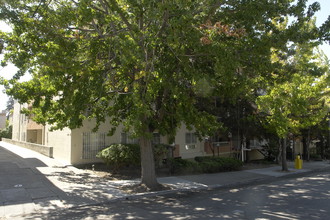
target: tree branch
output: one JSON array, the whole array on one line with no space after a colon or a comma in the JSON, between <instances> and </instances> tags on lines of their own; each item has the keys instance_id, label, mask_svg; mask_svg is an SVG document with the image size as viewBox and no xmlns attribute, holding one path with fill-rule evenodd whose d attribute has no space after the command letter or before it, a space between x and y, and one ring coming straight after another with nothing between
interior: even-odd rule
<instances>
[{"instance_id":1,"label":"tree branch","mask_svg":"<svg viewBox=\"0 0 330 220\"><path fill-rule=\"evenodd\" d=\"M104 0L98 0L100 1L105 5L103 6L107 6L107 8L111 8L110 2L111 3L115 11L117 11L118 14L122 20L128 28L129 32L131 36L137 44L138 42L138 41L136 37L134 32L134 28L130 22L128 20L116 1L117 0L109 0L110 3Z\"/></svg>"}]
</instances>

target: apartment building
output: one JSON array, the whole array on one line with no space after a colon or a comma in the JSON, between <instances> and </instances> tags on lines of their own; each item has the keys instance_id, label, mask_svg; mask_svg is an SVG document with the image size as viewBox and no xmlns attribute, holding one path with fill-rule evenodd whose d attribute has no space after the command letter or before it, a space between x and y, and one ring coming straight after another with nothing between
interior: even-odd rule
<instances>
[{"instance_id":1,"label":"apartment building","mask_svg":"<svg viewBox=\"0 0 330 220\"><path fill-rule=\"evenodd\" d=\"M86 120L81 128L71 129L67 128L60 130L50 131L50 124L45 126L35 123L33 119L21 113L21 109L30 107L26 104L20 104L15 101L13 115L13 132L12 139L19 142L36 144L44 146L52 147L52 156L68 164L79 164L100 162L100 159L96 158L97 152L113 143L137 143L136 139L131 138L129 134L123 132L123 127L119 126L113 136L107 136L108 132L111 126L109 122L102 124L97 132L91 132L95 125L95 120ZM201 140L195 136L194 131L189 131L184 124L177 131L175 138L173 157L192 158L199 156L214 155L212 154L228 156L233 153L233 147L231 141L226 141L220 142L221 146L217 146L213 147L209 140ZM160 143L169 144L167 138L154 132L153 143Z\"/></svg>"}]
</instances>

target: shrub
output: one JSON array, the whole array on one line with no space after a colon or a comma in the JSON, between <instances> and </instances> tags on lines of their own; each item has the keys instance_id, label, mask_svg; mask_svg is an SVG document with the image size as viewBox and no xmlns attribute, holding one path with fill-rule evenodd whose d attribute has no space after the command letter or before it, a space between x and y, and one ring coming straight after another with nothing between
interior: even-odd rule
<instances>
[{"instance_id":1,"label":"shrub","mask_svg":"<svg viewBox=\"0 0 330 220\"><path fill-rule=\"evenodd\" d=\"M229 171L233 171L238 170L243 166L243 162L239 160L233 158L219 157L213 157L207 156L205 157L197 157L196 156L195 161L187 160L179 158L171 158L170 161L171 169L171 173L181 174L194 173L211 173Z\"/></svg>"},{"instance_id":2,"label":"shrub","mask_svg":"<svg viewBox=\"0 0 330 220\"><path fill-rule=\"evenodd\" d=\"M196 157L195 161L178 158L169 158L168 161L170 167L171 173L180 174L205 173L209 173L238 170L242 167L243 163L238 160L233 158L219 157L213 157L208 156L204 157ZM97 157L102 159L107 165L112 167L114 171L124 167L135 166L140 166L140 148L138 144L113 144L104 149L97 154ZM156 166L159 165L162 160L167 157L167 155L170 149L170 146L162 144L154 146L154 154Z\"/></svg>"},{"instance_id":3,"label":"shrub","mask_svg":"<svg viewBox=\"0 0 330 220\"><path fill-rule=\"evenodd\" d=\"M207 161L214 160L215 157L211 156L198 156L193 159L198 162L203 162Z\"/></svg>"},{"instance_id":4,"label":"shrub","mask_svg":"<svg viewBox=\"0 0 330 220\"><path fill-rule=\"evenodd\" d=\"M199 163L200 169L201 167L202 172L209 173L219 172L226 171L233 171L238 170L243 166L243 162L242 162L239 160L233 158L221 157L213 157L207 156L205 157L196 157L195 160Z\"/></svg>"},{"instance_id":5,"label":"shrub","mask_svg":"<svg viewBox=\"0 0 330 220\"><path fill-rule=\"evenodd\" d=\"M0 139L2 138L6 138L11 139L12 137L12 125L9 126L2 130L0 130Z\"/></svg>"},{"instance_id":6,"label":"shrub","mask_svg":"<svg viewBox=\"0 0 330 220\"><path fill-rule=\"evenodd\" d=\"M322 160L322 159L321 155L314 153L316 154L310 154L310 159L315 160L320 160L318 161Z\"/></svg>"},{"instance_id":7,"label":"shrub","mask_svg":"<svg viewBox=\"0 0 330 220\"><path fill-rule=\"evenodd\" d=\"M140 150L139 145L135 144L113 144L106 148L104 149L97 154L97 157L102 159L107 165L112 167L115 171L123 167L129 166L131 165L135 166L139 166L140 164Z\"/></svg>"},{"instance_id":8,"label":"shrub","mask_svg":"<svg viewBox=\"0 0 330 220\"><path fill-rule=\"evenodd\" d=\"M138 144L113 144L104 149L97 154L97 157L102 159L107 165L112 167L115 171L123 167L134 166L140 166L141 159L140 156L140 148ZM161 164L162 160L167 157L167 155L170 149L169 145L162 144L158 144L153 147L155 163L157 167Z\"/></svg>"},{"instance_id":9,"label":"shrub","mask_svg":"<svg viewBox=\"0 0 330 220\"><path fill-rule=\"evenodd\" d=\"M172 174L188 174L195 173L200 171L200 168L197 162L189 160L178 158L170 158L169 161L170 169Z\"/></svg>"},{"instance_id":10,"label":"shrub","mask_svg":"<svg viewBox=\"0 0 330 220\"><path fill-rule=\"evenodd\" d=\"M200 162L199 165L203 173L212 173L219 172L220 170L220 165L215 161L203 161L205 162Z\"/></svg>"},{"instance_id":11,"label":"shrub","mask_svg":"<svg viewBox=\"0 0 330 220\"><path fill-rule=\"evenodd\" d=\"M155 144L153 150L155 163L156 167L160 167L163 161L163 160L168 158L168 155L172 147L172 146L164 144Z\"/></svg>"}]
</instances>

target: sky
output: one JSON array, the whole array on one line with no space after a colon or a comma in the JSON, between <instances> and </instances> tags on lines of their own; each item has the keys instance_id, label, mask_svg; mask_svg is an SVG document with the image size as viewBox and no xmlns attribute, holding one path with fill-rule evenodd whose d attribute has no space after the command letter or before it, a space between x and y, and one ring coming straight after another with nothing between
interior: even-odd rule
<instances>
[{"instance_id":1,"label":"sky","mask_svg":"<svg viewBox=\"0 0 330 220\"><path fill-rule=\"evenodd\" d=\"M309 5L310 4L316 1L318 1L319 2L321 6L321 10L320 11L316 13L316 24L319 25L323 23L327 18L330 14L330 0L308 0ZM16 71L16 67L12 65L8 65L8 66L4 68L0 66L0 76L5 78L7 79L11 78ZM7 95L3 93L4 87L0 85L0 111L6 109L6 104L8 100L8 99ZM321 48L330 59L330 45L326 44L323 44ZM10 29L8 26L1 22L0 23L0 29L3 31L9 31ZM0 62L3 58L3 55L0 55Z\"/></svg>"}]
</instances>

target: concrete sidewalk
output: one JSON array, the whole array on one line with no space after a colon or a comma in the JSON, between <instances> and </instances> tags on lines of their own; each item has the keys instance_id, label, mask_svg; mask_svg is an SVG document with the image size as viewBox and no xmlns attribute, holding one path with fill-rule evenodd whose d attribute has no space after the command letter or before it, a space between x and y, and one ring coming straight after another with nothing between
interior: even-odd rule
<instances>
[{"instance_id":1,"label":"concrete sidewalk","mask_svg":"<svg viewBox=\"0 0 330 220\"><path fill-rule=\"evenodd\" d=\"M243 185L269 179L315 171L330 168L330 164L326 161L314 162L307 162L302 165L304 169L298 170L293 169L293 163L289 163L290 172L280 172L280 166L258 169L221 173L158 178L160 183L171 185L174 190L129 195L119 189L119 186L137 184L139 180L133 180L111 181L101 178L90 173L65 164L57 160L42 155L33 151L3 142L0 142L0 218L6 218L10 219L22 217L24 220L24 215L32 213L48 213L56 209L95 204L135 196L150 196L185 190L196 190L217 188Z\"/></svg>"}]
</instances>

